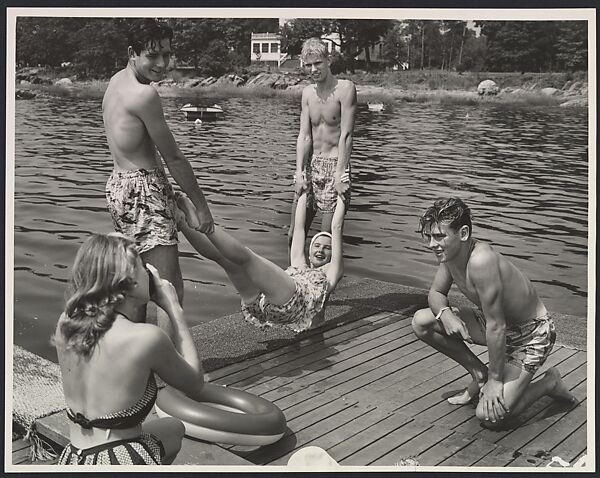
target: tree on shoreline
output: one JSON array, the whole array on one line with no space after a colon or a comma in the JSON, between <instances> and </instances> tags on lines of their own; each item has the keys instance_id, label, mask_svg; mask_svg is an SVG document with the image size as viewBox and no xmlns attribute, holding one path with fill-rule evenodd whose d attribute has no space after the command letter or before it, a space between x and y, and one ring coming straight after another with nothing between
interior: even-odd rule
<instances>
[{"instance_id":1,"label":"tree on shoreline","mask_svg":"<svg viewBox=\"0 0 600 478\"><path fill-rule=\"evenodd\" d=\"M322 36L332 33L338 33L341 56L336 57L335 71L354 70L357 55L364 51L366 69L371 70L370 47L381 41L383 55L389 66L408 61L411 68L471 71L539 72L587 70L587 21L477 21L475 25L482 29L478 37L465 21L362 19L294 19L280 28L276 18L172 18L167 20L175 29L174 52L178 61L191 65L201 74L217 75L246 68L250 63L250 39L253 32L281 32L283 53L298 54L305 39L312 36ZM18 66L47 66L58 68L67 62L74 65L71 71L82 77L104 78L111 75L126 63L126 31L130 19L121 18L69 17L18 17L16 27L16 58Z\"/></svg>"}]
</instances>

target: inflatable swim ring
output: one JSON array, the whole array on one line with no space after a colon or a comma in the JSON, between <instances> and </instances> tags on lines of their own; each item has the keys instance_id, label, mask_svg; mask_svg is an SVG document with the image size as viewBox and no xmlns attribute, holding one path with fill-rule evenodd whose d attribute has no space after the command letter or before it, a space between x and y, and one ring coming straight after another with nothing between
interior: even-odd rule
<instances>
[{"instance_id":1,"label":"inflatable swim ring","mask_svg":"<svg viewBox=\"0 0 600 478\"><path fill-rule=\"evenodd\" d=\"M178 390L168 386L160 390L155 405L157 414L161 417L173 417L182 421L185 427L186 435L206 441L218 443L238 445L264 445L274 443L282 437L286 429L286 419L280 409L270 402L260 397L238 389L206 383L203 388L201 401L194 400Z\"/></svg>"}]
</instances>

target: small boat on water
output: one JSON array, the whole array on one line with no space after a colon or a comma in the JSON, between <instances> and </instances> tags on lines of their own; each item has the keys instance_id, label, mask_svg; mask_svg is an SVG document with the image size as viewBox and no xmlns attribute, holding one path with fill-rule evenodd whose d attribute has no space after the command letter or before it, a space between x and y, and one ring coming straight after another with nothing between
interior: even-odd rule
<instances>
[{"instance_id":1,"label":"small boat on water","mask_svg":"<svg viewBox=\"0 0 600 478\"><path fill-rule=\"evenodd\" d=\"M382 111L386 108L385 107L384 103L380 102L374 103L369 102L367 103L369 111Z\"/></svg>"},{"instance_id":2,"label":"small boat on water","mask_svg":"<svg viewBox=\"0 0 600 478\"><path fill-rule=\"evenodd\" d=\"M195 105L189 103L185 105L179 110L185 114L186 120L190 121L194 121L198 119L203 121L210 120L214 120L224 113L222 107L216 104L206 107Z\"/></svg>"}]
</instances>

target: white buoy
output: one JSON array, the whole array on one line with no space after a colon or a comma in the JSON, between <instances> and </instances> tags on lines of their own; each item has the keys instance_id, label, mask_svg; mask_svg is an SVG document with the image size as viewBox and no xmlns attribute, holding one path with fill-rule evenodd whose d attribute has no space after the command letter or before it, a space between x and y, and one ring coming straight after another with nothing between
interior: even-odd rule
<instances>
[{"instance_id":1,"label":"white buoy","mask_svg":"<svg viewBox=\"0 0 600 478\"><path fill-rule=\"evenodd\" d=\"M202 124L202 120L198 118L198 120L197 118L194 122L196 126L198 126Z\"/></svg>"}]
</instances>

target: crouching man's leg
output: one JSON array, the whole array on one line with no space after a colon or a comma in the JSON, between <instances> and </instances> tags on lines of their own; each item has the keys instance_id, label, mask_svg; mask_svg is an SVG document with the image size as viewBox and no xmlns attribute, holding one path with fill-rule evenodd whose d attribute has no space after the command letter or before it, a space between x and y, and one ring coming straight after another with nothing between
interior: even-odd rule
<instances>
[{"instance_id":1,"label":"crouching man's leg","mask_svg":"<svg viewBox=\"0 0 600 478\"><path fill-rule=\"evenodd\" d=\"M467 346L464 341L462 336L448 335L442 323L436 320L432 310L427 308L416 312L413 318L412 327L415 334L418 338L458 363L466 369L473 379L470 385L461 393L447 399L452 404L463 405L478 397L480 389L487 380L487 368ZM473 343L485 346L485 336L471 309L467 308L452 309L464 324Z\"/></svg>"},{"instance_id":2,"label":"crouching man's leg","mask_svg":"<svg viewBox=\"0 0 600 478\"><path fill-rule=\"evenodd\" d=\"M506 363L504 367L503 394L505 405L507 410L502 418L495 418L494 412L486 408L486 403L482 399L477 406L476 415L483 425L489 428L498 428L509 418L517 416L534 402L543 396L547 395L557 400L575 403L576 399L564 383L558 370L553 367L548 369L542 377L532 382L533 374L513 363Z\"/></svg>"}]
</instances>

